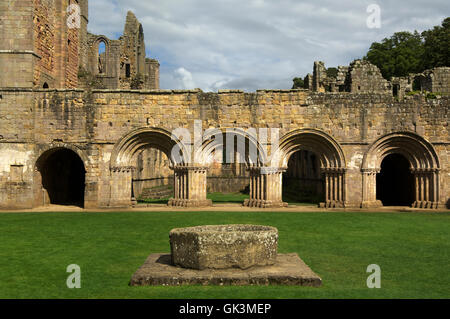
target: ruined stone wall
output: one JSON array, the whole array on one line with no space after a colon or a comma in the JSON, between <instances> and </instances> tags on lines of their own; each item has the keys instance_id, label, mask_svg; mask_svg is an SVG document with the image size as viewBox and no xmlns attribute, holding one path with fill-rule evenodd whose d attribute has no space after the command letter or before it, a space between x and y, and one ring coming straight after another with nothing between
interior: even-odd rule
<instances>
[{"instance_id":1,"label":"ruined stone wall","mask_svg":"<svg viewBox=\"0 0 450 319\"><path fill-rule=\"evenodd\" d=\"M76 0L19 0L15 1L2 1L0 5L0 25L1 29L0 36L0 67L3 75L0 80L0 87L26 87L41 88L45 85L51 88L73 88L77 86L79 34L79 28L69 29L67 25L67 9L70 4L77 4Z\"/></svg>"},{"instance_id":2,"label":"ruined stone wall","mask_svg":"<svg viewBox=\"0 0 450 319\"><path fill-rule=\"evenodd\" d=\"M18 0L16 1L0 1L0 70L2 75L0 78L0 87L33 87L34 75L34 65L39 62L40 56L34 52L33 37L34 30L33 25L34 0Z\"/></svg>"},{"instance_id":3,"label":"ruined stone wall","mask_svg":"<svg viewBox=\"0 0 450 319\"><path fill-rule=\"evenodd\" d=\"M424 71L423 74L419 74L421 89L425 91L436 93L442 93L446 94L450 93L450 67L438 67L440 68L435 68L431 70Z\"/></svg>"},{"instance_id":4,"label":"ruined stone wall","mask_svg":"<svg viewBox=\"0 0 450 319\"><path fill-rule=\"evenodd\" d=\"M138 73L144 74L145 54L145 46L143 39L142 27L133 13L129 11L126 18L126 22L123 35L120 38L121 44L120 63L121 67L120 78L120 87L124 89L129 89L132 81L136 77ZM128 64L129 66L128 76L126 70ZM142 57L142 51L144 54ZM139 66L141 62L141 67Z\"/></svg>"},{"instance_id":5,"label":"ruined stone wall","mask_svg":"<svg viewBox=\"0 0 450 319\"><path fill-rule=\"evenodd\" d=\"M146 77L145 82L144 89L159 89L160 87L159 81L160 75L160 65L158 61L154 59L151 59L147 58L146 61Z\"/></svg>"},{"instance_id":6,"label":"ruined stone wall","mask_svg":"<svg viewBox=\"0 0 450 319\"><path fill-rule=\"evenodd\" d=\"M374 65L366 61L359 60L355 60L350 66L349 71L349 84L350 92L388 93L390 93L390 86L388 81L383 78L381 73L379 69Z\"/></svg>"},{"instance_id":7,"label":"ruined stone wall","mask_svg":"<svg viewBox=\"0 0 450 319\"><path fill-rule=\"evenodd\" d=\"M83 70L88 70L88 49L89 51L88 42L88 33L87 28L89 20L88 0L78 0L80 6L81 12L81 25L79 31L79 67Z\"/></svg>"},{"instance_id":8,"label":"ruined stone wall","mask_svg":"<svg viewBox=\"0 0 450 319\"><path fill-rule=\"evenodd\" d=\"M24 201L23 205L32 205L30 191L33 186L33 172L36 159L47 149L53 147L70 147L83 154L87 173L87 207L107 206L111 190L111 153L116 143L135 129L146 127L157 127L170 131L179 127L192 129L195 120L201 120L204 129L211 127L224 128L231 127L280 128L280 136L297 129L308 128L323 131L335 139L342 147L347 165L346 177L349 202L357 205L361 202L362 190L361 164L364 156L373 142L388 133L406 131L422 136L434 146L441 164L440 178L441 187L440 200L445 203L450 197L450 140L448 126L449 97L426 100L424 96L407 96L401 102L386 94L314 93L304 90L262 90L255 93L245 93L237 91L224 91L217 93L205 93L197 91L128 91L95 90L91 93L76 90L37 92L18 90L4 91L0 91L0 161L2 165L0 172L1 203L3 207L14 204L14 198L20 193ZM17 191L17 185L7 184L12 175L17 176L20 165L23 165L23 187Z\"/></svg>"},{"instance_id":9,"label":"ruined stone wall","mask_svg":"<svg viewBox=\"0 0 450 319\"><path fill-rule=\"evenodd\" d=\"M54 71L55 63L55 17L54 13L55 11L54 0L34 0L34 14L33 18L34 28L34 47L35 51L41 58L37 64L34 73L34 86L42 88L44 83L51 87L55 87Z\"/></svg>"}]
</instances>

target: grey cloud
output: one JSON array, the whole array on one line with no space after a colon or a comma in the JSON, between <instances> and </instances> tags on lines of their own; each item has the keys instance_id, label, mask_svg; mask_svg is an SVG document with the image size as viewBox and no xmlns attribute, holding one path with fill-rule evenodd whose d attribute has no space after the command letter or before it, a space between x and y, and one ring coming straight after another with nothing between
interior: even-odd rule
<instances>
[{"instance_id":1,"label":"grey cloud","mask_svg":"<svg viewBox=\"0 0 450 319\"><path fill-rule=\"evenodd\" d=\"M408 30L424 30L438 24L448 15L449 7L446 0L414 1L405 2L382 0L377 1L323 0L314 1L282 0L153 0L149 1L135 0L96 0L90 2L90 30L95 33L102 33L112 37L122 32L127 10L132 10L143 24L148 55L161 61L161 88L179 88L193 83L204 90L215 90L223 88L253 90L261 88L291 88L293 76L303 76L312 71L313 60L324 60L327 66L346 65L352 60L363 56L372 42L379 41L397 31ZM370 29L366 28L367 6L376 2L381 6L382 29ZM192 81L183 80L180 71L185 76L192 75Z\"/></svg>"}]
</instances>

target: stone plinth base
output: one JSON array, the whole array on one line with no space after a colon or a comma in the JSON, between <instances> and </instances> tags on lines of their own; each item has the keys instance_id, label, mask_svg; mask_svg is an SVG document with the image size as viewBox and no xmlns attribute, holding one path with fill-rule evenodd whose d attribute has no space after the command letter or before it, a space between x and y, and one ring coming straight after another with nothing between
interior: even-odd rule
<instances>
[{"instance_id":1,"label":"stone plinth base","mask_svg":"<svg viewBox=\"0 0 450 319\"><path fill-rule=\"evenodd\" d=\"M243 206L247 207L262 208L273 208L288 207L288 203L287 203L280 201L276 201L276 202L268 200L258 200L246 199L244 202Z\"/></svg>"},{"instance_id":2,"label":"stone plinth base","mask_svg":"<svg viewBox=\"0 0 450 319\"><path fill-rule=\"evenodd\" d=\"M322 285L322 280L299 258L297 254L278 254L276 265L253 267L245 270L239 269L228 269L214 270L210 269L200 270L189 269L172 266L171 254L151 254L142 267L140 267L132 277L130 283L131 286L158 286L165 285L169 286L192 285L233 285L237 286L250 285L277 285L300 286L307 286L318 287Z\"/></svg>"},{"instance_id":3,"label":"stone plinth base","mask_svg":"<svg viewBox=\"0 0 450 319\"><path fill-rule=\"evenodd\" d=\"M168 205L168 206L179 207L203 207L212 206L212 201L207 199L208 200L193 200L177 199L173 199L173 198L169 200Z\"/></svg>"},{"instance_id":4,"label":"stone plinth base","mask_svg":"<svg viewBox=\"0 0 450 319\"><path fill-rule=\"evenodd\" d=\"M412 205L413 208L421 208L438 209L439 207L439 203L437 202L429 202L419 201L415 201Z\"/></svg>"},{"instance_id":5,"label":"stone plinth base","mask_svg":"<svg viewBox=\"0 0 450 319\"><path fill-rule=\"evenodd\" d=\"M378 208L383 206L382 202L378 200L374 201L365 201L361 203L361 208Z\"/></svg>"},{"instance_id":6,"label":"stone plinth base","mask_svg":"<svg viewBox=\"0 0 450 319\"><path fill-rule=\"evenodd\" d=\"M345 208L345 204L343 202L335 201L329 201L327 202L323 202L319 204L319 207L322 208Z\"/></svg>"}]
</instances>

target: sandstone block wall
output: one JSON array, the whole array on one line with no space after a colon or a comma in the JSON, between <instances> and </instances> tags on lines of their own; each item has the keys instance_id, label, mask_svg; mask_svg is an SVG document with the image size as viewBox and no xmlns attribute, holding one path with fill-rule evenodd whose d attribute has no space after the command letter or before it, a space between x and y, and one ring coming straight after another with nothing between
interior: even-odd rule
<instances>
[{"instance_id":1,"label":"sandstone block wall","mask_svg":"<svg viewBox=\"0 0 450 319\"><path fill-rule=\"evenodd\" d=\"M2 191L1 207L33 206L33 192L36 187L35 166L39 157L48 150L57 147L69 148L78 154L86 166L86 207L108 207L112 189L116 187L111 174L111 158L113 151L124 137L138 129L147 128L160 128L169 132L179 127L185 127L192 131L195 120L201 120L204 129L212 127L223 129L231 127L248 128L279 128L281 137L297 129L315 129L326 133L338 142L344 153L346 164L347 202L356 206L361 202L363 188L361 166L365 155L375 141L392 132L411 132L429 142L436 151L440 162L440 203L446 203L450 197L450 142L448 126L449 97L428 100L421 96L406 97L401 102L386 94L314 93L304 90L262 90L251 94L238 91L224 91L217 93L204 93L200 91L132 91L96 90L89 92L78 90L60 90L38 91L16 89L0 91L0 187ZM21 184L10 184L11 180L17 181L17 175ZM320 149L310 150L319 153Z\"/></svg>"}]
</instances>

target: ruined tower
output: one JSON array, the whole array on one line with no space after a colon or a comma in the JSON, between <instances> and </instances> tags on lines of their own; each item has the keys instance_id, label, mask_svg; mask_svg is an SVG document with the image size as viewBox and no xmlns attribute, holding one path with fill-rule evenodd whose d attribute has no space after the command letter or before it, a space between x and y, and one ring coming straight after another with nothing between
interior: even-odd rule
<instances>
[{"instance_id":1,"label":"ruined tower","mask_svg":"<svg viewBox=\"0 0 450 319\"><path fill-rule=\"evenodd\" d=\"M89 0L17 0L15 1L1 1L0 6L0 70L3 75L0 80L0 87L6 88L11 87L31 88L35 89L44 88L86 88L89 83L93 83L92 78L96 79L99 87L113 89L130 88L133 80L138 81L134 88L141 89L159 89L159 63L155 60L146 58L143 30L142 26L132 12L128 12L124 35L122 40L110 40L106 37L89 34L87 28L89 20L88 10ZM101 42L105 43L104 62L104 72L99 72L99 46Z\"/></svg>"}]
</instances>

